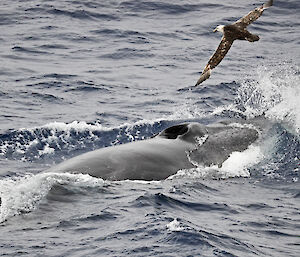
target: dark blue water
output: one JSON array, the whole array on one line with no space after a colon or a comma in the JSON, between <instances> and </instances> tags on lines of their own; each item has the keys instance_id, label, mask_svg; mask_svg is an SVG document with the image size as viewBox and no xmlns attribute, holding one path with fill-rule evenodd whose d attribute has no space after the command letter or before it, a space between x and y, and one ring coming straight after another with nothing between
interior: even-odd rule
<instances>
[{"instance_id":1,"label":"dark blue water","mask_svg":"<svg viewBox=\"0 0 300 257\"><path fill-rule=\"evenodd\" d=\"M300 2L295 0L277 1L248 29L261 37L256 43L236 42L220 65L213 72L210 79L196 89L191 90L222 36L211 32L218 25L234 21L263 2L251 1L182 1L60 0L12 1L2 0L0 4L0 102L0 196L2 200L0 211L0 256L300 256L300 207L299 166L300 140L299 77L300 43L299 24ZM270 125L258 142L242 153L235 153L220 167L205 167L180 171L174 176L160 182L130 181L110 182L84 175L40 173L55 164L87 151L147 138L172 125L187 121L195 121L207 124L238 118L251 118L265 113Z\"/></svg>"}]
</instances>

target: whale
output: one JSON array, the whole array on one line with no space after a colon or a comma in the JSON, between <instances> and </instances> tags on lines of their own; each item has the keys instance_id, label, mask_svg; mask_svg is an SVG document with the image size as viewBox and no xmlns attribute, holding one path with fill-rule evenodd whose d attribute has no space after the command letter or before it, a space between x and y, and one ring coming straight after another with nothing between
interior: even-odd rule
<instances>
[{"instance_id":1,"label":"whale","mask_svg":"<svg viewBox=\"0 0 300 257\"><path fill-rule=\"evenodd\" d=\"M167 128L161 132L147 139L113 146L106 147L79 155L63 162L45 171L57 173L64 172L76 174L80 173L107 180L119 181L120 180L143 180L148 181L159 180L163 180L183 169L188 169L203 166L209 166L216 165L220 168L224 161L228 159L233 152L242 152L259 139L259 131L254 127L238 124L219 123L210 125L206 125L196 122L189 122L175 125Z\"/></svg>"}]
</instances>

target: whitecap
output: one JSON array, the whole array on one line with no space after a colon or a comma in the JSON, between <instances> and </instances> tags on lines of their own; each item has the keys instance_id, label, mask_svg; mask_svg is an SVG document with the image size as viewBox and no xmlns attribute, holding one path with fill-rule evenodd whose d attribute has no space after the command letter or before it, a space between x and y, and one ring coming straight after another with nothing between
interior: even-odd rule
<instances>
[{"instance_id":1,"label":"whitecap","mask_svg":"<svg viewBox=\"0 0 300 257\"><path fill-rule=\"evenodd\" d=\"M44 173L36 175L28 174L21 176L11 177L0 180L0 196L1 200L0 213L0 223L6 220L10 217L34 210L45 197L54 185L71 185L77 187L90 187L94 188L103 186L105 182L101 179L92 177L86 174L53 173Z\"/></svg>"},{"instance_id":2,"label":"whitecap","mask_svg":"<svg viewBox=\"0 0 300 257\"><path fill-rule=\"evenodd\" d=\"M172 231L180 231L184 230L184 227L180 226L180 224L178 220L177 219L176 217L175 219L166 225L169 230Z\"/></svg>"}]
</instances>

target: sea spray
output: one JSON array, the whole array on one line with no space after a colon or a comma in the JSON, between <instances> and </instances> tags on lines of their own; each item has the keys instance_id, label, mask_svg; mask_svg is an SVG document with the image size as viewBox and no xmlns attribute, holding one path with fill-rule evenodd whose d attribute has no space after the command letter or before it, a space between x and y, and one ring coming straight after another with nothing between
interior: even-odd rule
<instances>
[{"instance_id":1,"label":"sea spray","mask_svg":"<svg viewBox=\"0 0 300 257\"><path fill-rule=\"evenodd\" d=\"M242 105L245 109L244 113L248 118L260 115L265 113L265 116L269 119L283 123L287 123L298 135L300 131L300 105L299 107L300 92L299 83L300 85L299 69L298 67L294 68L287 64L283 64L271 68L271 67L262 66L257 69L257 78L252 81L244 81L238 91L238 95L236 101L237 105Z\"/></svg>"}]
</instances>

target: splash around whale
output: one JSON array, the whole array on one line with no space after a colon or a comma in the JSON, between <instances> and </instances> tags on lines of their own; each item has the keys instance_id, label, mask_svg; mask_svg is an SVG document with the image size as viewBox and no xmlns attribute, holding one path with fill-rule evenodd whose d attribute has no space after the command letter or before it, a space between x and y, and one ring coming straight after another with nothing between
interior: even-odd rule
<instances>
[{"instance_id":1,"label":"splash around whale","mask_svg":"<svg viewBox=\"0 0 300 257\"><path fill-rule=\"evenodd\" d=\"M108 180L144 180L148 181L165 179L172 175L176 174L178 170L193 168L199 165L207 166L216 165L221 166L224 161L228 159L231 153L236 152L241 152L245 150L258 139L259 135L257 130L248 126L241 126L226 124L217 124L206 126L199 123L185 123L169 127L157 135L149 139L104 148L86 153L70 159L59 164L45 171L46 172L58 172L81 173Z\"/></svg>"}]
</instances>

